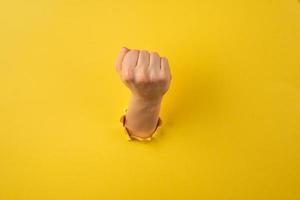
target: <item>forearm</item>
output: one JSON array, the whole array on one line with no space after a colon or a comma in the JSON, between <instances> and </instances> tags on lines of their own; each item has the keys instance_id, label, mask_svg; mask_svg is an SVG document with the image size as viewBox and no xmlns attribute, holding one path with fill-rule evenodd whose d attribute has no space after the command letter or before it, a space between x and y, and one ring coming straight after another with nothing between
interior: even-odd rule
<instances>
[{"instance_id":1,"label":"forearm","mask_svg":"<svg viewBox=\"0 0 300 200\"><path fill-rule=\"evenodd\" d=\"M154 99L151 100L142 98L135 95L134 94L131 98L129 102L128 110L126 114L126 121L125 125L129 132L133 135L141 137L149 137L154 131L156 127L158 122L160 109L162 98L163 97Z\"/></svg>"}]
</instances>

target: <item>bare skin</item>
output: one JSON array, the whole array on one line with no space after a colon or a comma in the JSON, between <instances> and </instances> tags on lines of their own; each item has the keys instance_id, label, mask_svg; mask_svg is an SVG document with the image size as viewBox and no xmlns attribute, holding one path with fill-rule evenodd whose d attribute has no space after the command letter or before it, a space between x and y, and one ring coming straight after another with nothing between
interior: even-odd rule
<instances>
[{"instance_id":1,"label":"bare skin","mask_svg":"<svg viewBox=\"0 0 300 200\"><path fill-rule=\"evenodd\" d=\"M132 135L144 138L150 137L153 133L158 122L161 103L164 95L169 88L172 77L171 76L168 60L164 57L160 57L158 53L141 50L131 50L124 47L121 50L117 58L116 65L116 69L122 81L130 90L132 95L129 102L128 110L126 114L126 121L125 126L131 135Z\"/></svg>"}]
</instances>

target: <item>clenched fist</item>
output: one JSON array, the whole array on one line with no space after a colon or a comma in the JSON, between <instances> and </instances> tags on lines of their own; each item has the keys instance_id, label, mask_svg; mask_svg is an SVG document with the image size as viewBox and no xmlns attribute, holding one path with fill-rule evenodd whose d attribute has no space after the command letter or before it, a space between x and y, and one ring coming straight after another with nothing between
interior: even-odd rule
<instances>
[{"instance_id":1,"label":"clenched fist","mask_svg":"<svg viewBox=\"0 0 300 200\"><path fill-rule=\"evenodd\" d=\"M116 64L116 69L125 85L131 90L132 94L142 97L146 99L154 99L161 98L165 94L168 89L170 84L171 76L168 61L165 57L161 57L155 52L150 53L146 51L130 50L126 48L122 48L118 56Z\"/></svg>"},{"instance_id":2,"label":"clenched fist","mask_svg":"<svg viewBox=\"0 0 300 200\"><path fill-rule=\"evenodd\" d=\"M163 96L169 88L172 76L170 72L168 60L164 57L160 57L156 52L149 52L142 50L131 50L124 47L121 50L117 58L116 65L116 69L122 81L130 90L132 94L131 100L128 107L128 111L126 115L126 126L130 133L130 134L141 137L150 137L156 127L159 116L160 106Z\"/></svg>"}]
</instances>

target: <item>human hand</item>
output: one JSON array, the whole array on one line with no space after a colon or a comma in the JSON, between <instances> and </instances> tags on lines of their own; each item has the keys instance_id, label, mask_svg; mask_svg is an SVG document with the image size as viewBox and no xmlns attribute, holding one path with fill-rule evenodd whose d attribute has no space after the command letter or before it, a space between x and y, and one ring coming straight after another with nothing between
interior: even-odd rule
<instances>
[{"instance_id":1,"label":"human hand","mask_svg":"<svg viewBox=\"0 0 300 200\"><path fill-rule=\"evenodd\" d=\"M120 76L123 83L129 88L133 95L133 96L147 100L157 100L162 98L169 88L171 80L172 79L168 62L167 58L163 57L160 57L158 53L154 52L149 52L142 50L131 50L125 47L121 49L116 62L116 70Z\"/></svg>"}]
</instances>

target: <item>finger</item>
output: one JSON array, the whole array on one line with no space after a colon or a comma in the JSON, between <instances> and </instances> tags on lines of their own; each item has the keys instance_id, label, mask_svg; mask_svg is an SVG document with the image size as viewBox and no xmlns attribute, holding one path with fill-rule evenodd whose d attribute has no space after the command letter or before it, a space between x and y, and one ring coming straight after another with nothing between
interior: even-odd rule
<instances>
[{"instance_id":1,"label":"finger","mask_svg":"<svg viewBox=\"0 0 300 200\"><path fill-rule=\"evenodd\" d=\"M127 79L131 80L133 76L133 71L136 66L139 54L139 51L137 50L130 50L125 56L122 63L122 74L124 75L125 79Z\"/></svg>"},{"instance_id":2,"label":"finger","mask_svg":"<svg viewBox=\"0 0 300 200\"><path fill-rule=\"evenodd\" d=\"M150 56L148 52L143 50L141 52L140 50L138 61L137 63L137 67L145 69L148 68L150 60Z\"/></svg>"},{"instance_id":3,"label":"finger","mask_svg":"<svg viewBox=\"0 0 300 200\"><path fill-rule=\"evenodd\" d=\"M139 55L139 51L137 50L130 50L125 56L122 63L122 66L131 67L135 67L137 64L138 59Z\"/></svg>"},{"instance_id":4,"label":"finger","mask_svg":"<svg viewBox=\"0 0 300 200\"><path fill-rule=\"evenodd\" d=\"M150 55L150 62L149 66L150 70L158 74L160 70L161 66L161 60L159 54L155 52L151 52Z\"/></svg>"},{"instance_id":5,"label":"finger","mask_svg":"<svg viewBox=\"0 0 300 200\"><path fill-rule=\"evenodd\" d=\"M164 57L162 57L161 60L161 74L164 76L169 78L170 79L172 78L171 75L169 64L168 59Z\"/></svg>"},{"instance_id":6,"label":"finger","mask_svg":"<svg viewBox=\"0 0 300 200\"><path fill-rule=\"evenodd\" d=\"M124 47L123 47L120 51L117 57L116 63L115 66L118 73L122 72L121 71L122 66L122 62L126 54L129 50L128 48Z\"/></svg>"}]
</instances>

